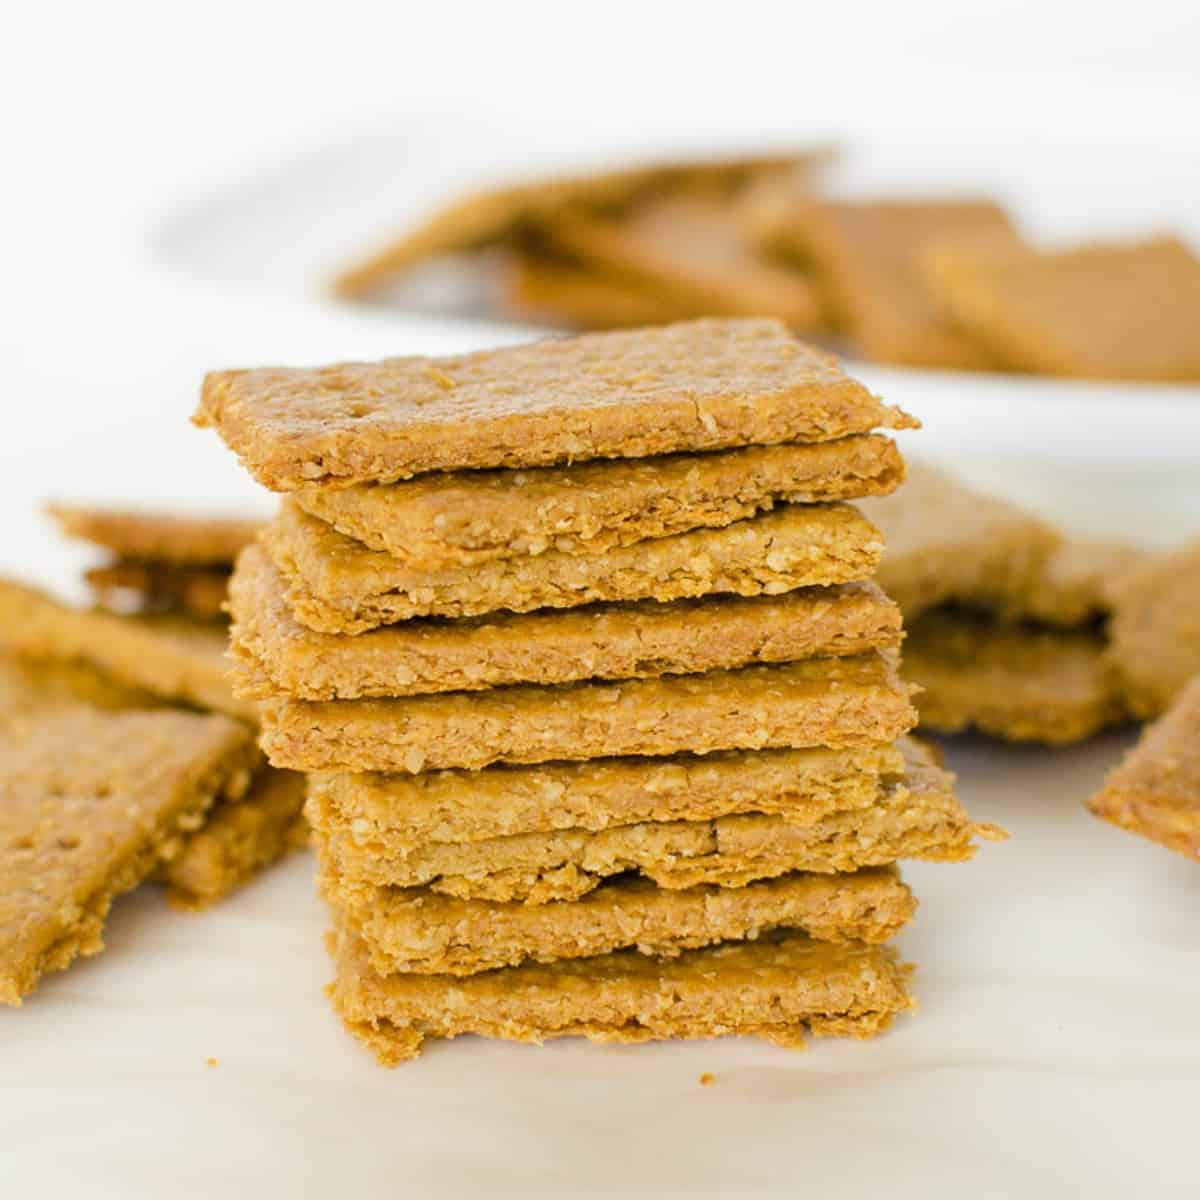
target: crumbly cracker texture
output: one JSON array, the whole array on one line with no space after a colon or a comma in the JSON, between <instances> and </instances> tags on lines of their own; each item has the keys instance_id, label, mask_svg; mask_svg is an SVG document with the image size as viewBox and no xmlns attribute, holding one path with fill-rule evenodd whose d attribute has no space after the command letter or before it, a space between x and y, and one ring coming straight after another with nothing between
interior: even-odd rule
<instances>
[{"instance_id":1,"label":"crumbly cracker texture","mask_svg":"<svg viewBox=\"0 0 1200 1200\"><path fill-rule=\"evenodd\" d=\"M877 528L852 507L844 504L792 505L718 529L701 529L584 556L552 551L537 556L417 572L385 553L371 551L286 500L276 519L264 534L264 544L288 584L288 601L298 621L319 632L357 634L376 627L423 616L468 617L499 611L523 612L596 603L642 600L669 601L715 594L776 595L801 587L843 583L870 577L884 549Z\"/></svg>"},{"instance_id":2,"label":"crumbly cracker texture","mask_svg":"<svg viewBox=\"0 0 1200 1200\"><path fill-rule=\"evenodd\" d=\"M896 1015L912 1007L906 986L906 971L890 948L852 943L820 942L796 932L770 934L751 942L738 942L688 951L668 960L649 957L634 950L544 964L530 963L467 977L416 974L378 976L361 941L344 929L330 940L338 970L329 991L334 1007L351 1032L375 1052L382 1065L394 1065L419 1054L426 1039L472 1034L536 1043L563 1036L583 1036L595 1042L635 1043L664 1038L705 1038L735 1034L757 1036L790 1047L803 1046L803 1033L870 1038L886 1029Z\"/></svg>"},{"instance_id":3,"label":"crumbly cracker texture","mask_svg":"<svg viewBox=\"0 0 1200 1200\"><path fill-rule=\"evenodd\" d=\"M915 423L906 414L882 404L870 391L843 373L831 357L798 343L780 323L767 320L703 320L650 329L596 334L442 358L396 358L377 363L347 363L321 368L269 368L211 373L204 382L196 423L213 426L259 482L277 491L391 481L434 470L545 466L600 457L631 457L794 441L826 441L882 426L905 427Z\"/></svg>"},{"instance_id":4,"label":"crumbly cracker texture","mask_svg":"<svg viewBox=\"0 0 1200 1200\"><path fill-rule=\"evenodd\" d=\"M315 488L295 493L296 502L306 511L374 550L385 551L411 569L426 571L551 552L586 555L701 528L718 528L771 509L778 503L846 500L891 493L904 479L904 465L894 441L881 434L863 434L822 443L755 446L703 454L678 454L645 459L601 460L564 467L443 473L387 485L368 485L343 489Z\"/></svg>"},{"instance_id":5,"label":"crumbly cracker texture","mask_svg":"<svg viewBox=\"0 0 1200 1200\"><path fill-rule=\"evenodd\" d=\"M498 762L526 763L630 755L660 755L735 749L866 745L895 739L916 723L907 686L898 677L892 655L874 652L854 658L804 660L795 663L610 683L588 682L550 687L517 686L474 693L468 705L455 693L407 698L319 702L273 700L262 703L263 747L274 765L308 771L419 771L458 766L473 770Z\"/></svg>"},{"instance_id":6,"label":"crumbly cracker texture","mask_svg":"<svg viewBox=\"0 0 1200 1200\"><path fill-rule=\"evenodd\" d=\"M520 683L559 684L590 678L632 678L691 673L815 657L849 656L900 643L900 611L872 584L854 584L752 598L718 597L662 604L651 602L588 607L551 613L507 614L451 622L424 620L402 622L353 637L314 632L296 621L286 601L286 585L265 552L252 546L239 561L231 592L233 650L239 663L233 684L238 695L259 698L286 697L308 700L350 699L478 690Z\"/></svg>"}]
</instances>

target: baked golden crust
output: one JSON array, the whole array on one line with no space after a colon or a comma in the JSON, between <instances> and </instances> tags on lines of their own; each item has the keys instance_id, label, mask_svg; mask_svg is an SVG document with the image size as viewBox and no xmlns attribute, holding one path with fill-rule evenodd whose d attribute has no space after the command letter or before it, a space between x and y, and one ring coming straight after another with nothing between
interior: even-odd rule
<instances>
[{"instance_id":1,"label":"baked golden crust","mask_svg":"<svg viewBox=\"0 0 1200 1200\"><path fill-rule=\"evenodd\" d=\"M1146 719L1163 713L1193 675L1200 674L1200 538L1168 554L1154 556L1116 580L1111 589L1113 615L1108 628L1112 661L1119 675L1126 703L1135 715Z\"/></svg>"},{"instance_id":2,"label":"baked golden crust","mask_svg":"<svg viewBox=\"0 0 1200 1200\"><path fill-rule=\"evenodd\" d=\"M445 770L417 774L315 774L309 777L310 793L336 824L367 840L379 840L398 850L439 842L468 842L512 835L566 829L596 830L648 821L703 820L746 811L790 815L804 822L829 811L866 807L876 801L885 776L902 774L905 760L895 744L883 743L843 749L786 749L663 758L616 758L517 767L500 765L477 771Z\"/></svg>"},{"instance_id":3,"label":"baked golden crust","mask_svg":"<svg viewBox=\"0 0 1200 1200\"><path fill-rule=\"evenodd\" d=\"M662 1038L704 1038L731 1034L756 1035L789 1046L802 1046L804 1026L814 1035L873 1036L886 1029L895 1015L912 1007L905 985L906 970L889 948L851 943L820 942L794 932L769 934L752 942L737 942L687 951L672 959L655 959L630 950L545 964L530 963L467 977L407 974L382 977L375 972L360 939L344 929L331 940L338 971L328 993L350 1032L368 1044L386 1066L417 1056L426 1037L449 1038L468 1033L534 1043L561 1036L583 1036L597 1042L638 1042Z\"/></svg>"},{"instance_id":4,"label":"baked golden crust","mask_svg":"<svg viewBox=\"0 0 1200 1200\"><path fill-rule=\"evenodd\" d=\"M308 844L308 828L302 814L305 792L304 775L267 768L258 773L247 795L235 801L218 803L211 809L202 827L184 839L177 855L161 865L157 877L168 887L168 899L177 907L194 910L204 908L223 899L287 853Z\"/></svg>"},{"instance_id":5,"label":"baked golden crust","mask_svg":"<svg viewBox=\"0 0 1200 1200\"><path fill-rule=\"evenodd\" d=\"M253 546L240 559L231 590L235 693L243 697L317 700L394 697L505 686L518 683L557 684L593 678L633 678L697 672L814 657L848 656L898 644L902 635L899 610L872 584L800 590L776 597L718 597L661 604L650 601L523 615L506 614L454 621L414 620L349 637L314 632L296 622L286 601L286 587L266 553Z\"/></svg>"},{"instance_id":6,"label":"baked golden crust","mask_svg":"<svg viewBox=\"0 0 1200 1200\"><path fill-rule=\"evenodd\" d=\"M1048 561L1059 546L1059 535L1046 523L1007 502L975 491L950 475L925 465L911 464L905 485L893 495L862 500L861 509L880 529L887 546L875 577L881 586L899 604L908 623L935 606L952 602L988 610L1006 618L1028 613L1033 595L1041 584Z\"/></svg>"},{"instance_id":7,"label":"baked golden crust","mask_svg":"<svg viewBox=\"0 0 1200 1200\"><path fill-rule=\"evenodd\" d=\"M256 537L262 522L254 519L213 516L201 516L53 503L46 507L65 535L109 549L121 558L181 566L231 566L239 551Z\"/></svg>"},{"instance_id":8,"label":"baked golden crust","mask_svg":"<svg viewBox=\"0 0 1200 1200\"><path fill-rule=\"evenodd\" d=\"M417 771L456 767L475 769L497 762L525 763L633 755L658 756L683 752L817 746L841 747L890 741L912 728L916 713L892 660L876 652L854 658L805 660L797 663L619 682L585 682L549 687L521 685L476 693L322 702L271 700L262 702L263 746L274 765L309 771Z\"/></svg>"},{"instance_id":9,"label":"baked golden crust","mask_svg":"<svg viewBox=\"0 0 1200 1200\"><path fill-rule=\"evenodd\" d=\"M921 688L916 697L922 728L953 734L971 728L1008 740L1063 744L1084 740L1101 729L1123 721L1126 715L1115 678L1106 660L1102 635L1096 630L1066 631L1018 625L1000 625L982 618L941 610L927 613L910 626L905 645L904 675Z\"/></svg>"},{"instance_id":10,"label":"baked golden crust","mask_svg":"<svg viewBox=\"0 0 1200 1200\"><path fill-rule=\"evenodd\" d=\"M876 434L851 436L831 442L747 447L733 450L629 460L609 460L524 471L496 470L433 475L389 485L367 485L344 489L311 489L295 493L296 504L342 533L419 571L553 552L586 555L701 528L722 527L772 508L778 503L847 500L892 492L904 479L904 465L893 439Z\"/></svg>"},{"instance_id":11,"label":"baked golden crust","mask_svg":"<svg viewBox=\"0 0 1200 1200\"><path fill-rule=\"evenodd\" d=\"M1045 251L1015 243L976 247L955 245L935 249L927 265L929 286L955 322L1000 362L1010 369L1062 376L1174 381L1200 381L1200 262L1185 244L1174 237L1158 237L1126 244L1091 244L1058 251Z\"/></svg>"},{"instance_id":12,"label":"baked golden crust","mask_svg":"<svg viewBox=\"0 0 1200 1200\"><path fill-rule=\"evenodd\" d=\"M125 617L102 612L79 610L61 605L40 591L0 579L0 646L27 657L53 661L83 661L111 676L120 683L172 700L254 721L257 711L252 703L234 698L228 677L227 634L222 627L170 617Z\"/></svg>"},{"instance_id":13,"label":"baked golden crust","mask_svg":"<svg viewBox=\"0 0 1200 1200\"><path fill-rule=\"evenodd\" d=\"M439 359L417 357L310 369L271 368L211 373L205 380L196 423L214 426L255 478L274 491L392 481L433 470L544 466L601 457L632 457L780 442L830 440L882 426L905 427L915 423L906 414L886 406L826 356L799 343L777 321L703 320L653 329L588 335Z\"/></svg>"},{"instance_id":14,"label":"baked golden crust","mask_svg":"<svg viewBox=\"0 0 1200 1200\"><path fill-rule=\"evenodd\" d=\"M953 777L935 765L925 749L909 742L904 775L888 779L868 807L823 812L811 805L803 813L727 815L708 821L650 822L592 830L568 829L464 843L447 842L401 847L343 825L315 793L308 811L329 876L328 893L340 902L362 904L377 886L421 887L457 897L537 904L580 897L613 875L636 870L668 890L707 884L733 887L794 871L829 873L889 864L907 856L957 862L974 854L973 835L981 831L971 824L953 794Z\"/></svg>"},{"instance_id":15,"label":"baked golden crust","mask_svg":"<svg viewBox=\"0 0 1200 1200\"><path fill-rule=\"evenodd\" d=\"M545 239L555 249L605 275L635 281L669 298L686 316L775 317L794 329L812 329L820 325L821 303L814 285L801 272L778 265L760 253L746 234L738 210L719 194L690 193L655 197L622 216L577 213L561 217L546 228Z\"/></svg>"},{"instance_id":16,"label":"baked golden crust","mask_svg":"<svg viewBox=\"0 0 1200 1200\"><path fill-rule=\"evenodd\" d=\"M1200 674L1184 688L1165 715L1145 729L1137 745L1107 779L1102 791L1089 801L1089 807L1099 817L1147 838L1200 862Z\"/></svg>"},{"instance_id":17,"label":"baked golden crust","mask_svg":"<svg viewBox=\"0 0 1200 1200\"><path fill-rule=\"evenodd\" d=\"M668 190L718 187L730 190L755 177L785 172L800 175L832 157L828 147L782 155L755 156L699 161L637 165L572 176L544 179L470 192L437 209L423 222L368 258L340 273L335 286L343 296L359 298L369 295L414 266L431 258L498 245L516 245L568 213L621 210L640 200Z\"/></svg>"},{"instance_id":18,"label":"baked golden crust","mask_svg":"<svg viewBox=\"0 0 1200 1200\"><path fill-rule=\"evenodd\" d=\"M0 914L0 1002L18 1005L46 973L64 968L77 956L98 953L103 947L102 928L113 899L134 886L178 852L186 836L200 825L215 799L241 796L259 759L249 728L224 716L191 714L164 709L124 711L98 708L75 695L52 670L49 685L43 689L40 669L0 656Z\"/></svg>"},{"instance_id":19,"label":"baked golden crust","mask_svg":"<svg viewBox=\"0 0 1200 1200\"><path fill-rule=\"evenodd\" d=\"M84 576L98 606L108 611L124 615L147 615L159 613L179 613L199 620L214 621L222 619L230 575L228 567L186 566L131 560L120 561L87 569Z\"/></svg>"},{"instance_id":20,"label":"baked golden crust","mask_svg":"<svg viewBox=\"0 0 1200 1200\"><path fill-rule=\"evenodd\" d=\"M848 504L789 505L721 529L701 529L585 556L556 552L435 571L414 571L387 554L371 551L285 500L276 519L264 534L264 544L288 583L288 601L297 620L318 632L356 634L381 625L423 616L468 617L499 611L528 612L541 608L567 608L586 604L641 600L671 601L719 593L776 595L801 587L843 583L870 577L884 548L877 529Z\"/></svg>"},{"instance_id":21,"label":"baked golden crust","mask_svg":"<svg viewBox=\"0 0 1200 1200\"><path fill-rule=\"evenodd\" d=\"M341 916L360 936L378 974L405 973L467 975L531 961L544 962L593 956L631 947L644 954L667 957L716 942L750 939L777 928L799 929L821 941L880 943L892 937L910 920L917 903L892 867L832 875L792 874L735 888L700 887L668 891L640 878L610 880L578 900L540 905L461 900L422 889L377 889L341 908ZM343 899L334 881L326 888L335 903Z\"/></svg>"},{"instance_id":22,"label":"baked golden crust","mask_svg":"<svg viewBox=\"0 0 1200 1200\"><path fill-rule=\"evenodd\" d=\"M902 364L981 369L990 365L987 353L953 324L925 280L922 258L932 242L953 239L1017 242L1007 215L994 204L982 201L938 202L927 201L845 202L799 194L790 207L777 215L770 231L771 241L808 264L825 289L836 321L872 359Z\"/></svg>"}]
</instances>

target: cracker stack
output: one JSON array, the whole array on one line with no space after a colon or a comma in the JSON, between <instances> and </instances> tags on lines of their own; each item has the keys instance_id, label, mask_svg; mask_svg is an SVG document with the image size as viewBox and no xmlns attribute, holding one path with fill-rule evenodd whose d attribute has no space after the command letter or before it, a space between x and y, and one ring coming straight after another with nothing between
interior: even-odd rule
<instances>
[{"instance_id":1,"label":"cracker stack","mask_svg":"<svg viewBox=\"0 0 1200 1200\"><path fill-rule=\"evenodd\" d=\"M952 794L951 778L905 735L917 718L898 672L899 610L870 579L883 549L876 529L845 501L894 489L904 470L893 441L873 429L914 424L770 321L704 321L649 331L598 335L451 358L211 374L197 420L215 427L261 483L287 493L276 519L239 560L230 589L238 692L258 701L270 761L310 773L309 817L317 833L322 887L335 912L333 1003L349 1027L389 1063L416 1055L424 1038L471 1033L534 1041L576 1033L611 1042L749 1032L795 1045L805 1024L816 1034L873 1035L909 1006L904 969L885 943L909 918L915 903L893 867L898 858L967 859L975 831Z\"/></svg>"}]
</instances>

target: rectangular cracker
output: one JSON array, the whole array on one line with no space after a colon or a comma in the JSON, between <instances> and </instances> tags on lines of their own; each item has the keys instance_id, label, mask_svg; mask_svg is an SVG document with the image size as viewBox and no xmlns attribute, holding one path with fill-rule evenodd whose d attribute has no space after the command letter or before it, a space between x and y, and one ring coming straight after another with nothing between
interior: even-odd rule
<instances>
[{"instance_id":1,"label":"rectangular cracker","mask_svg":"<svg viewBox=\"0 0 1200 1200\"><path fill-rule=\"evenodd\" d=\"M427 843L479 841L502 836L567 829L596 830L649 821L702 820L743 812L774 813L808 821L825 812L870 806L877 799L885 776L903 773L903 756L894 744L883 743L846 749L786 749L663 758L615 758L519 767L499 765L476 771L446 770L410 775L359 773L310 775L309 788L314 804L329 815L329 822L351 830L356 839L381 843L401 853Z\"/></svg>"},{"instance_id":2,"label":"rectangular cracker","mask_svg":"<svg viewBox=\"0 0 1200 1200\"><path fill-rule=\"evenodd\" d=\"M888 741L907 731L916 720L906 685L899 678L893 660L875 652L854 658L805 660L797 663L619 682L585 682L549 687L521 685L476 693L322 702L271 700L262 703L263 746L274 765L309 771L417 771L456 767L475 769L500 761L522 763L631 755L658 756L682 752L705 753L716 750L824 746L835 748Z\"/></svg>"},{"instance_id":3,"label":"rectangular cracker","mask_svg":"<svg viewBox=\"0 0 1200 1200\"><path fill-rule=\"evenodd\" d=\"M981 369L990 363L986 353L954 325L925 280L922 258L933 240L986 238L987 242L1018 240L1006 213L992 202L911 200L864 202L841 201L805 195L795 200L782 223L773 232L773 240L809 266L827 291L827 300L837 324L850 335L870 359L901 364Z\"/></svg>"},{"instance_id":4,"label":"rectangular cracker","mask_svg":"<svg viewBox=\"0 0 1200 1200\"><path fill-rule=\"evenodd\" d=\"M423 889L376 888L361 902L342 908L341 916L361 938L375 970L382 975L401 973L469 975L531 961L544 962L593 956L627 948L660 958L723 941L754 939L774 929L793 928L823 941L880 943L894 936L912 917L917 903L893 867L831 875L793 874L736 888L661 889L648 880L631 877L610 880L578 900L540 905L462 900ZM335 882L327 889L336 904L340 898Z\"/></svg>"},{"instance_id":5,"label":"rectangular cracker","mask_svg":"<svg viewBox=\"0 0 1200 1200\"><path fill-rule=\"evenodd\" d=\"M202 823L208 809L219 797L241 795L259 758L249 728L224 716L192 714L164 709L123 711L100 708L73 694L53 668L46 688L38 668L0 656L0 940L0 1002L18 1005L46 973L65 968L76 956L96 954L103 948L102 928L114 897L132 888L177 851L184 836Z\"/></svg>"},{"instance_id":6,"label":"rectangular cracker","mask_svg":"<svg viewBox=\"0 0 1200 1200\"><path fill-rule=\"evenodd\" d=\"M1169 553L1148 557L1144 563L1118 577L1111 588L1113 612L1108 628L1112 661L1120 678L1123 696L1133 715L1146 719L1164 713L1192 676L1200 673L1200 537Z\"/></svg>"},{"instance_id":7,"label":"rectangular cracker","mask_svg":"<svg viewBox=\"0 0 1200 1200\"><path fill-rule=\"evenodd\" d=\"M701 528L720 528L786 502L812 503L891 493L904 479L904 463L892 438L876 434L851 436L831 442L752 447L701 454L671 455L642 460L611 460L523 471L500 470L434 475L389 485L369 485L344 489L311 489L295 493L296 504L342 533L419 571L555 552L586 555Z\"/></svg>"},{"instance_id":8,"label":"rectangular cracker","mask_svg":"<svg viewBox=\"0 0 1200 1200\"><path fill-rule=\"evenodd\" d=\"M687 951L672 959L654 959L629 949L591 958L512 967L467 977L410 974L381 977L374 970L360 939L345 929L331 940L338 972L329 990L334 1007L352 1034L368 1044L383 1065L394 1065L419 1054L425 1039L474 1034L535 1043L562 1036L586 1036L590 1041L634 1043L667 1038L704 1038L734 1034L759 1036L789 1047L802 1046L805 1026L814 1036L872 1037L886 1029L895 1015L912 1007L905 985L906 970L888 947L816 941L796 932L770 934L751 942L737 942Z\"/></svg>"},{"instance_id":9,"label":"rectangular cracker","mask_svg":"<svg viewBox=\"0 0 1200 1200\"><path fill-rule=\"evenodd\" d=\"M194 515L52 503L46 508L65 535L106 548L120 558L181 566L231 566L240 550L254 540L262 524L260 520L212 515Z\"/></svg>"},{"instance_id":10,"label":"rectangular cracker","mask_svg":"<svg viewBox=\"0 0 1200 1200\"><path fill-rule=\"evenodd\" d=\"M215 372L206 377L196 423L214 426L258 481L277 491L391 481L434 470L544 466L599 457L633 457L794 441L826 441L882 426L911 427L913 418L886 405L842 372L831 357L798 343L781 324L770 320L704 320L644 330L594 334L442 358L396 358L373 364L349 363L316 369L284 368Z\"/></svg>"},{"instance_id":11,"label":"rectangular cracker","mask_svg":"<svg viewBox=\"0 0 1200 1200\"><path fill-rule=\"evenodd\" d=\"M794 329L813 329L821 323L821 300L813 284L802 272L765 258L747 235L737 208L721 195L695 191L649 199L622 215L572 213L552 222L545 231L546 242L554 249L602 274L636 281L674 300L689 316L775 317Z\"/></svg>"},{"instance_id":12,"label":"rectangular cracker","mask_svg":"<svg viewBox=\"0 0 1200 1200\"><path fill-rule=\"evenodd\" d=\"M1163 236L1125 244L1096 243L1062 250L1041 250L1016 243L978 247L954 244L932 249L927 266L928 283L935 296L959 326L1005 366L1015 370L1083 378L1200 381L1200 261L1180 239Z\"/></svg>"},{"instance_id":13,"label":"rectangular cracker","mask_svg":"<svg viewBox=\"0 0 1200 1200\"><path fill-rule=\"evenodd\" d=\"M1011 616L1024 615L1042 578L1047 562L1059 545L1059 536L1048 524L1008 502L979 492L947 473L922 464L911 464L905 485L892 495L862 500L861 509L880 529L887 546L875 577L882 587L899 604L908 623L930 608L952 602Z\"/></svg>"},{"instance_id":14,"label":"rectangular cracker","mask_svg":"<svg viewBox=\"0 0 1200 1200\"><path fill-rule=\"evenodd\" d=\"M84 576L97 606L121 615L146 615L166 613L179 613L202 621L216 621L223 618L230 573L229 567L179 566L165 563L123 559L109 564L88 569Z\"/></svg>"},{"instance_id":15,"label":"rectangular cracker","mask_svg":"<svg viewBox=\"0 0 1200 1200\"><path fill-rule=\"evenodd\" d=\"M0 579L0 645L23 656L48 660L85 662L125 684L167 699L221 712L250 721L257 717L253 703L234 698L228 677L227 632L221 627L169 617L126 617L102 612L79 610L62 605L40 591Z\"/></svg>"},{"instance_id":16,"label":"rectangular cracker","mask_svg":"<svg viewBox=\"0 0 1200 1200\"><path fill-rule=\"evenodd\" d=\"M904 654L904 676L922 688L915 697L923 728L952 734L971 728L1006 740L1061 744L1080 741L1126 717L1114 676L1106 661L1102 635L1096 630L1065 631L1020 625L1001 625L981 617L941 610L926 613L910 627Z\"/></svg>"},{"instance_id":17,"label":"rectangular cracker","mask_svg":"<svg viewBox=\"0 0 1200 1200\"><path fill-rule=\"evenodd\" d=\"M220 802L211 809L202 827L184 840L178 853L159 868L158 877L167 887L169 901L178 908L199 910L223 899L284 855L308 844L308 826L302 815L305 793L305 779L302 774L266 768L259 772L246 795L235 802Z\"/></svg>"},{"instance_id":18,"label":"rectangular cracker","mask_svg":"<svg viewBox=\"0 0 1200 1200\"><path fill-rule=\"evenodd\" d=\"M953 794L953 777L934 764L926 751L911 742L906 749L906 773L888 780L869 807L797 817L753 813L720 817L709 821L650 822L599 830L560 830L466 843L432 843L396 851L385 842L363 838L331 818L316 796L308 810L335 899L365 904L377 886L430 887L434 892L459 897L538 904L581 897L612 876L636 870L666 889L686 888L704 884L734 886L795 871L829 873L889 864L907 856L955 862L972 856L974 828Z\"/></svg>"},{"instance_id":19,"label":"rectangular cracker","mask_svg":"<svg viewBox=\"0 0 1200 1200\"><path fill-rule=\"evenodd\" d=\"M511 315L541 324L576 330L616 330L673 323L691 315L678 302L638 281L602 276L580 264L556 260L543 252L527 250L514 254L503 273L503 304Z\"/></svg>"},{"instance_id":20,"label":"rectangular cracker","mask_svg":"<svg viewBox=\"0 0 1200 1200\"><path fill-rule=\"evenodd\" d=\"M731 190L753 179L783 172L800 176L833 157L828 147L786 154L666 163L648 163L517 183L470 192L435 210L427 219L374 254L342 272L334 283L339 294L355 298L368 296L413 267L432 258L499 245L516 245L565 213L580 211L610 211L625 208L639 199L665 191L701 186Z\"/></svg>"},{"instance_id":21,"label":"rectangular cracker","mask_svg":"<svg viewBox=\"0 0 1200 1200\"><path fill-rule=\"evenodd\" d=\"M288 601L297 619L318 632L356 634L375 627L422 616L469 617L499 611L521 612L605 602L644 600L670 601L719 593L776 595L800 587L844 583L871 576L884 549L876 528L848 504L792 505L718 529L701 529L584 556L549 551L538 556L416 572L386 553L371 551L285 500L263 543L288 582Z\"/></svg>"},{"instance_id":22,"label":"rectangular cracker","mask_svg":"<svg viewBox=\"0 0 1200 1200\"><path fill-rule=\"evenodd\" d=\"M1089 801L1090 810L1102 818L1200 862L1200 674L1182 690L1164 716L1145 728L1136 746L1107 779L1101 792Z\"/></svg>"},{"instance_id":23,"label":"rectangular cracker","mask_svg":"<svg viewBox=\"0 0 1200 1200\"><path fill-rule=\"evenodd\" d=\"M507 614L455 621L415 620L350 637L314 632L296 622L286 601L286 586L266 553L253 546L240 558L231 593L233 653L238 657L233 686L240 697L318 700L395 697L450 691L477 690L520 683L557 684L593 678L636 678L691 673L815 657L849 656L898 644L902 635L899 610L874 584L851 584L754 598L714 597L693 601L597 606L551 613Z\"/></svg>"},{"instance_id":24,"label":"rectangular cracker","mask_svg":"<svg viewBox=\"0 0 1200 1200\"><path fill-rule=\"evenodd\" d=\"M1031 619L1059 628L1074 628L1086 625L1112 613L1114 592L1121 579L1141 564L1147 557L1145 552L1126 544L1080 539L1069 539L1061 544L1044 564L1029 600L1025 614Z\"/></svg>"}]
</instances>

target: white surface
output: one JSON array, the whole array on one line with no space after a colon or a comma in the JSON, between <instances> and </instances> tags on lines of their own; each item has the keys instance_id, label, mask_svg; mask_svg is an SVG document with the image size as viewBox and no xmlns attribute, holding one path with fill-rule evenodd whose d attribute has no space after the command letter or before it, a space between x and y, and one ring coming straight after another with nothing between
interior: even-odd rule
<instances>
[{"instance_id":1,"label":"white surface","mask_svg":"<svg viewBox=\"0 0 1200 1200\"><path fill-rule=\"evenodd\" d=\"M1092 820L1080 806L1128 741L1123 734L1060 754L968 745L951 752L974 816L1004 822L1015 836L968 865L910 867L923 909L901 946L917 963L922 1011L875 1044L820 1042L802 1056L745 1041L621 1050L562 1044L544 1051L469 1041L439 1047L399 1072L384 1072L336 1026L319 991L328 974L309 861L297 858L221 909L195 918L169 913L150 889L117 905L104 955L53 979L19 1012L0 1011L0 1196L267 1196L812 1194L844 1197L1188 1195L1195 1191L1194 1108L1200 1073L1200 878L1192 864ZM1122 213L1152 216L1179 201L1178 146L1194 146L1196 11L1192 4L1139 4L1135 17L1090 5L1000 4L963 22L959 5L921 2L875 12L865 39L862 10L739 6L737 21L700 22L694 6L613 6L611 17L551 49L546 11L513 3L466 19L457 7L417 27L408 6L345 5L308 23L296 7L213 3L188 24L176 8L78 10L69 24L50 6L24 16L0 81L6 129L5 310L0 569L69 589L82 556L58 543L37 512L48 495L224 507L264 502L215 439L186 425L201 371L215 365L456 349L495 340L493 331L335 312L283 296L271 279L230 276L246 249L243 195L265 193L317 147L352 147L360 125L387 133L433 111L494 112L501 151L528 144L572 92L594 99L577 141L589 145L599 128L636 129L664 97L699 112L776 109L798 131L874 132L876 143L912 146L915 127L978 150L1036 138L1112 147L1159 135L1140 160L1163 166L1147 183L1122 160L1116 187ZM1121 396L1052 389L1022 402L1005 382L869 370L874 383L927 420L911 444L956 459L1078 526L1167 542L1198 526L1194 408L1148 391L1131 410ZM684 61L698 69L739 60L787 73L666 77L663 63ZM321 197L306 190L277 219L296 244L317 231L287 215ZM1119 220L1106 193L1095 198L1096 218ZM903 153L874 159L903 176Z\"/></svg>"}]
</instances>

